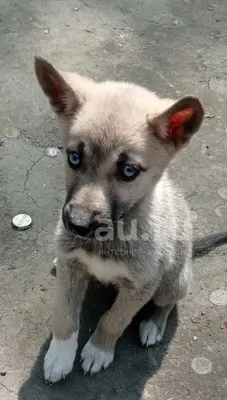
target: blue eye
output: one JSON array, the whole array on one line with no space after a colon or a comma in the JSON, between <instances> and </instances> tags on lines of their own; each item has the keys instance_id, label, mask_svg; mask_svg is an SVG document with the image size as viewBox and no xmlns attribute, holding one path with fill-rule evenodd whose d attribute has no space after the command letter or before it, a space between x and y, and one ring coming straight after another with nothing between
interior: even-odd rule
<instances>
[{"instance_id":1,"label":"blue eye","mask_svg":"<svg viewBox=\"0 0 227 400\"><path fill-rule=\"evenodd\" d=\"M122 169L121 172L121 178L126 181L131 181L136 178L139 174L140 173L140 169L134 165L132 164L125 164Z\"/></svg>"},{"instance_id":2,"label":"blue eye","mask_svg":"<svg viewBox=\"0 0 227 400\"><path fill-rule=\"evenodd\" d=\"M72 168L76 168L80 165L81 161L81 157L80 153L74 152L69 152L68 155L68 162L70 167Z\"/></svg>"}]
</instances>

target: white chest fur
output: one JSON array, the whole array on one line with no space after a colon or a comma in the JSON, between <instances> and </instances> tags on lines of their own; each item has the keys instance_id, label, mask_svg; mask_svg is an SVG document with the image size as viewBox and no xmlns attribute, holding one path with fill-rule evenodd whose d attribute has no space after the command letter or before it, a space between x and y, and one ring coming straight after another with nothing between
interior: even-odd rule
<instances>
[{"instance_id":1,"label":"white chest fur","mask_svg":"<svg viewBox=\"0 0 227 400\"><path fill-rule=\"evenodd\" d=\"M112 282L119 278L129 278L128 268L121 262L118 263L112 260L104 260L99 257L93 256L89 256L83 249L79 249L74 252L75 257L76 257L83 263L87 266L90 274L95 276L98 280L106 282Z\"/></svg>"}]
</instances>

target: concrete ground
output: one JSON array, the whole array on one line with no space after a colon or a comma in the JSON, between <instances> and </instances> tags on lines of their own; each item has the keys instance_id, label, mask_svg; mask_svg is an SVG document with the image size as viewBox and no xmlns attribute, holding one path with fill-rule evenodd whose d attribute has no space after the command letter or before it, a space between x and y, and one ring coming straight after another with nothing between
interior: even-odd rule
<instances>
[{"instance_id":1,"label":"concrete ground","mask_svg":"<svg viewBox=\"0 0 227 400\"><path fill-rule=\"evenodd\" d=\"M73 372L67 380L52 386L45 383L42 370L43 358L50 338L51 318L56 279L50 275L49 270L54 254L52 235L64 196L62 154L60 149L56 157L45 155L48 147L62 148L60 134L48 104L36 81L33 70L33 56L37 54L46 57L60 68L73 69L99 79L108 78L133 81L146 86L164 96L180 96L194 94L200 97L206 109L206 118L201 130L188 149L183 151L174 164L172 170L173 177L184 189L192 211L196 235L226 229L227 217L227 125L227 63L226 50L227 28L227 3L222 0L152 0L97 0L89 1L69 0L65 1L55 0L2 0L0 13L0 88L1 96L0 119L1 128L0 153L0 197L1 215L0 234L1 248L0 271L0 400L7 400L83 400L122 399L139 400L227 400L227 334L226 302L227 247L223 247L194 263L195 278L190 294L172 315L164 340L159 346L147 349L141 348L138 338L138 320L133 323L117 346L115 363L106 371L94 376L83 376L78 358ZM80 342L81 347L93 330L99 316L111 301L112 291L92 284L85 306ZM21 233L10 227L13 216L22 212L28 213L33 219L33 227ZM216 289L224 290L215 301Z\"/></svg>"}]
</instances>

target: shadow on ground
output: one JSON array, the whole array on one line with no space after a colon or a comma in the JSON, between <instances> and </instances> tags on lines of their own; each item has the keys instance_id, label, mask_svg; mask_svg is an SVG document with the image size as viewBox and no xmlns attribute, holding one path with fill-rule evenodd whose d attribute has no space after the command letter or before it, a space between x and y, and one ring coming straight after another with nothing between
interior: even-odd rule
<instances>
[{"instance_id":1,"label":"shadow on ground","mask_svg":"<svg viewBox=\"0 0 227 400\"><path fill-rule=\"evenodd\" d=\"M53 400L76 399L92 400L111 399L121 400L125 398L132 400L138 400L142 398L144 387L148 380L157 372L161 365L164 358L168 352L168 347L174 335L177 325L177 308L172 312L169 321L163 341L159 345L152 348L143 348L139 342L138 333L139 322L148 315L148 313L154 306L150 303L139 313L118 343L116 350L114 363L106 371L102 371L98 374L93 376L88 375L84 376L80 366L80 359L79 355L82 348L88 339L95 327L99 318L104 311L110 307L115 297L115 290L111 287L103 287L95 282L92 282L89 289L82 314L81 329L79 340L79 349L72 374L66 379L54 385L46 384L43 377L43 358L50 342L50 338L41 348L28 380L21 387L19 393L19 398L25 400L44 400L49 399Z\"/></svg>"}]
</instances>

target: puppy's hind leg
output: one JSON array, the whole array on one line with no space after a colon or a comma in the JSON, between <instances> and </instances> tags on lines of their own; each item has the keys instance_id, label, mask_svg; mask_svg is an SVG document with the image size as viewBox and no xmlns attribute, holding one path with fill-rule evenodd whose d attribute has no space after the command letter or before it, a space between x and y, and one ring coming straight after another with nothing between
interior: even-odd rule
<instances>
[{"instance_id":1,"label":"puppy's hind leg","mask_svg":"<svg viewBox=\"0 0 227 400\"><path fill-rule=\"evenodd\" d=\"M180 272L177 277L166 274L163 278L160 285L156 291L153 298L156 307L151 316L148 320L143 321L140 325L140 337L142 345L148 346L157 344L162 340L165 330L167 322L169 315L174 307L178 301L186 296L191 279L192 274L191 271L191 267L188 263Z\"/></svg>"},{"instance_id":2,"label":"puppy's hind leg","mask_svg":"<svg viewBox=\"0 0 227 400\"><path fill-rule=\"evenodd\" d=\"M62 258L58 258L57 271L57 297L53 319L53 337L48 351L45 357L44 364L44 375L46 380L53 383L58 381L71 372L73 365L77 349L77 340L78 336L80 311L87 287L89 276L80 264L76 261L69 261Z\"/></svg>"},{"instance_id":3,"label":"puppy's hind leg","mask_svg":"<svg viewBox=\"0 0 227 400\"><path fill-rule=\"evenodd\" d=\"M153 311L152 316L151 318L140 323L140 338L142 345L146 346L155 345L155 344L160 342L163 337L167 322L168 317L175 304L171 304L163 307L156 307L155 311Z\"/></svg>"}]
</instances>

